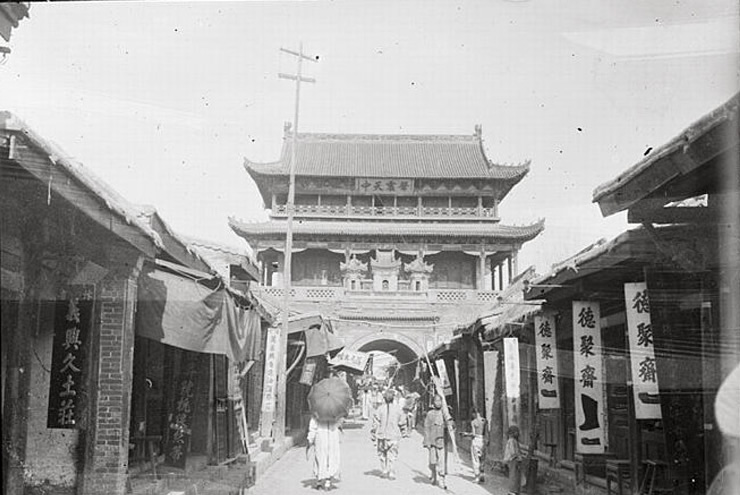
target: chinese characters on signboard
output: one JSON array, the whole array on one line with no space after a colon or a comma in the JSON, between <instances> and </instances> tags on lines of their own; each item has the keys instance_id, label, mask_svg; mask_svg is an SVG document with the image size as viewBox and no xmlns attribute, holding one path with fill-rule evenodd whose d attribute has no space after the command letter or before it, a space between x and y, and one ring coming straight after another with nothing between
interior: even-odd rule
<instances>
[{"instance_id":1,"label":"chinese characters on signboard","mask_svg":"<svg viewBox=\"0 0 740 495\"><path fill-rule=\"evenodd\" d=\"M87 344L93 309L92 288L81 288L70 292L69 298L57 302L55 311L54 332L47 427L68 429L75 428L80 414L80 406L87 353Z\"/></svg>"},{"instance_id":2,"label":"chinese characters on signboard","mask_svg":"<svg viewBox=\"0 0 740 495\"><path fill-rule=\"evenodd\" d=\"M625 283L624 288L628 333L629 337L631 369L634 395L635 415L636 419L661 419L661 411L659 390L650 313L650 306L646 283Z\"/></svg>"},{"instance_id":3,"label":"chinese characters on signboard","mask_svg":"<svg viewBox=\"0 0 740 495\"><path fill-rule=\"evenodd\" d=\"M343 348L335 357L330 360L330 364L334 366L342 366L350 368L360 372L364 372L369 358L369 354L364 352L352 351Z\"/></svg>"},{"instance_id":4,"label":"chinese characters on signboard","mask_svg":"<svg viewBox=\"0 0 740 495\"><path fill-rule=\"evenodd\" d=\"M275 406L275 398L278 367L278 349L280 341L280 329L275 327L269 327L267 335L264 376L263 388L262 409L263 412L274 412Z\"/></svg>"},{"instance_id":5,"label":"chinese characters on signboard","mask_svg":"<svg viewBox=\"0 0 740 495\"><path fill-rule=\"evenodd\" d=\"M407 193L412 193L414 189L414 183L413 179L400 179L396 178L392 179L364 178L357 178L355 181L355 190L368 194L386 194L397 195Z\"/></svg>"},{"instance_id":6,"label":"chinese characters on signboard","mask_svg":"<svg viewBox=\"0 0 740 495\"><path fill-rule=\"evenodd\" d=\"M558 361L556 339L555 317L552 313L534 317L535 345L537 368L538 397L540 409L560 409L560 404Z\"/></svg>"},{"instance_id":7,"label":"chinese characters on signboard","mask_svg":"<svg viewBox=\"0 0 740 495\"><path fill-rule=\"evenodd\" d=\"M317 363L315 358L307 358L303 367L299 383L309 386L313 384L314 376L316 371Z\"/></svg>"},{"instance_id":8,"label":"chinese characters on signboard","mask_svg":"<svg viewBox=\"0 0 740 495\"><path fill-rule=\"evenodd\" d=\"M518 423L518 417L520 390L520 368L518 338L504 338L504 371L506 390L509 424L513 424Z\"/></svg>"},{"instance_id":9,"label":"chinese characters on signboard","mask_svg":"<svg viewBox=\"0 0 740 495\"><path fill-rule=\"evenodd\" d=\"M191 434L191 429L193 409L193 400L195 389L196 365L198 358L192 353L184 351L181 360L182 372L179 376L174 394L173 412L168 415L169 429L166 450L167 463L173 466L184 468L189 447L189 441Z\"/></svg>"},{"instance_id":10,"label":"chinese characters on signboard","mask_svg":"<svg viewBox=\"0 0 740 495\"><path fill-rule=\"evenodd\" d=\"M576 429L577 453L596 454L604 453L604 440L603 409L604 405L603 380L600 310L599 303L595 302L573 301L573 337L574 373L576 412Z\"/></svg>"},{"instance_id":11,"label":"chinese characters on signboard","mask_svg":"<svg viewBox=\"0 0 740 495\"><path fill-rule=\"evenodd\" d=\"M443 392L445 396L452 395L453 390L451 385L447 371L446 366L443 359L437 359L435 362L442 384Z\"/></svg>"}]
</instances>

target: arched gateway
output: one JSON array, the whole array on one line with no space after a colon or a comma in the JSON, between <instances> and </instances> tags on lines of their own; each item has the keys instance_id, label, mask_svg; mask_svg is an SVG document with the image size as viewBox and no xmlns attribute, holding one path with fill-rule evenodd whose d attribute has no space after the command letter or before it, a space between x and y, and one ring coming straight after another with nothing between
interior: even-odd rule
<instances>
[{"instance_id":1,"label":"arched gateway","mask_svg":"<svg viewBox=\"0 0 740 495\"><path fill-rule=\"evenodd\" d=\"M254 293L279 305L282 299L291 167L295 172L295 197L292 228L291 312L318 312L331 321L336 334L354 350L394 350L400 362L414 361L422 352L449 338L455 327L480 313L484 306L491 304L517 273L517 253L523 244L537 236L544 228L543 220L526 226L502 225L498 206L513 187L528 173L529 163L513 166L496 164L485 155L480 125L472 135L381 135L293 133L289 125L285 129L282 153L277 161L266 163L245 162L245 168L256 184L271 217L268 222L229 221L232 229L249 243L261 267L261 287L252 287ZM296 156L295 168L290 165L290 156Z\"/></svg>"}]
</instances>

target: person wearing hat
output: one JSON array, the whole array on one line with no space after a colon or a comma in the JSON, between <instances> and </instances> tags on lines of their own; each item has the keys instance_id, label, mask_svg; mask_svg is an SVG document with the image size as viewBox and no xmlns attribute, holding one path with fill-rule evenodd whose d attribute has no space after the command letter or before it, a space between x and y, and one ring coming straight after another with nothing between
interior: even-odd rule
<instances>
[{"instance_id":1,"label":"person wearing hat","mask_svg":"<svg viewBox=\"0 0 740 495\"><path fill-rule=\"evenodd\" d=\"M384 403L376 409L373 419L373 425L371 431L372 438L376 443L376 448L381 464L381 476L393 480L396 476L394 464L398 456L398 448L402 433L401 429L405 424L406 418L400 406L394 402L395 393L392 389L388 389L383 393Z\"/></svg>"},{"instance_id":2,"label":"person wearing hat","mask_svg":"<svg viewBox=\"0 0 740 495\"><path fill-rule=\"evenodd\" d=\"M429 459L429 466L431 473L431 481L433 485L439 485L443 490L447 488L445 478L447 471L447 452L449 437L448 429L454 429L454 423L449 412L443 405L443 400L441 396L435 395L433 401L433 409L428 410L424 424L424 435L423 446L428 449Z\"/></svg>"}]
</instances>

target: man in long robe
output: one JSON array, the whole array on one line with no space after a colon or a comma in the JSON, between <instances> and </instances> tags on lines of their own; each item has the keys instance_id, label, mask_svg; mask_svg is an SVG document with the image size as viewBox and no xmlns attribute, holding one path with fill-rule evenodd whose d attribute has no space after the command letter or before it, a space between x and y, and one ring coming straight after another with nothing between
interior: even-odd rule
<instances>
[{"instance_id":1,"label":"man in long robe","mask_svg":"<svg viewBox=\"0 0 740 495\"><path fill-rule=\"evenodd\" d=\"M314 459L314 475L317 483L316 488L323 488L327 490L331 489L333 481L339 479L340 465L340 425L341 420L333 422L324 422L312 417L309 423L309 428L307 436L308 447L313 447Z\"/></svg>"}]
</instances>

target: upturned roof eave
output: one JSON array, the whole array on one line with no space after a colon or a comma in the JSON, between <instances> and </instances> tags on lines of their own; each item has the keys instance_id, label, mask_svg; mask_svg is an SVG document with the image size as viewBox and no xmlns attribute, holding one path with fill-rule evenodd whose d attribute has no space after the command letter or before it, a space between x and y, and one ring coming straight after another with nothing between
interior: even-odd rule
<instances>
[{"instance_id":1,"label":"upturned roof eave","mask_svg":"<svg viewBox=\"0 0 740 495\"><path fill-rule=\"evenodd\" d=\"M619 204L611 205L606 204L608 198L619 195L620 190L640 176L648 171L658 163L680 153L685 153L695 141L715 127L724 123L737 116L740 93L736 94L722 105L697 120L687 127L678 135L653 151L641 160L612 179L597 186L592 192L592 202L599 203L603 215L608 216L628 208L635 202L639 200L639 197L632 200L620 199ZM645 191L646 195L652 191Z\"/></svg>"},{"instance_id":2,"label":"upturned roof eave","mask_svg":"<svg viewBox=\"0 0 740 495\"><path fill-rule=\"evenodd\" d=\"M532 240L544 230L545 219L543 218L532 224L523 226L502 226L497 223L498 231L494 232L488 232L476 230L476 232L452 232L446 229L434 231L414 233L404 229L395 230L382 227L402 225L409 227L438 227L438 224L431 224L427 225L418 223L406 224L400 222L374 223L368 223L368 230L362 230L349 232L341 229L327 229L333 222L310 223L318 230L309 232L301 232L301 228L294 229L294 237L318 235L329 236L378 235L378 232L383 232L383 236L404 238L430 236L450 237L451 238L476 236L493 239L499 239L506 242L523 243ZM287 225L283 222L275 222L247 223L229 217L229 225L236 234L248 241L252 239L266 239L284 236ZM501 231L501 227L510 228L519 228L522 232L511 232ZM268 229L270 230L259 232L258 228ZM455 226L445 224L446 227ZM340 222L345 226L345 222Z\"/></svg>"}]
</instances>

